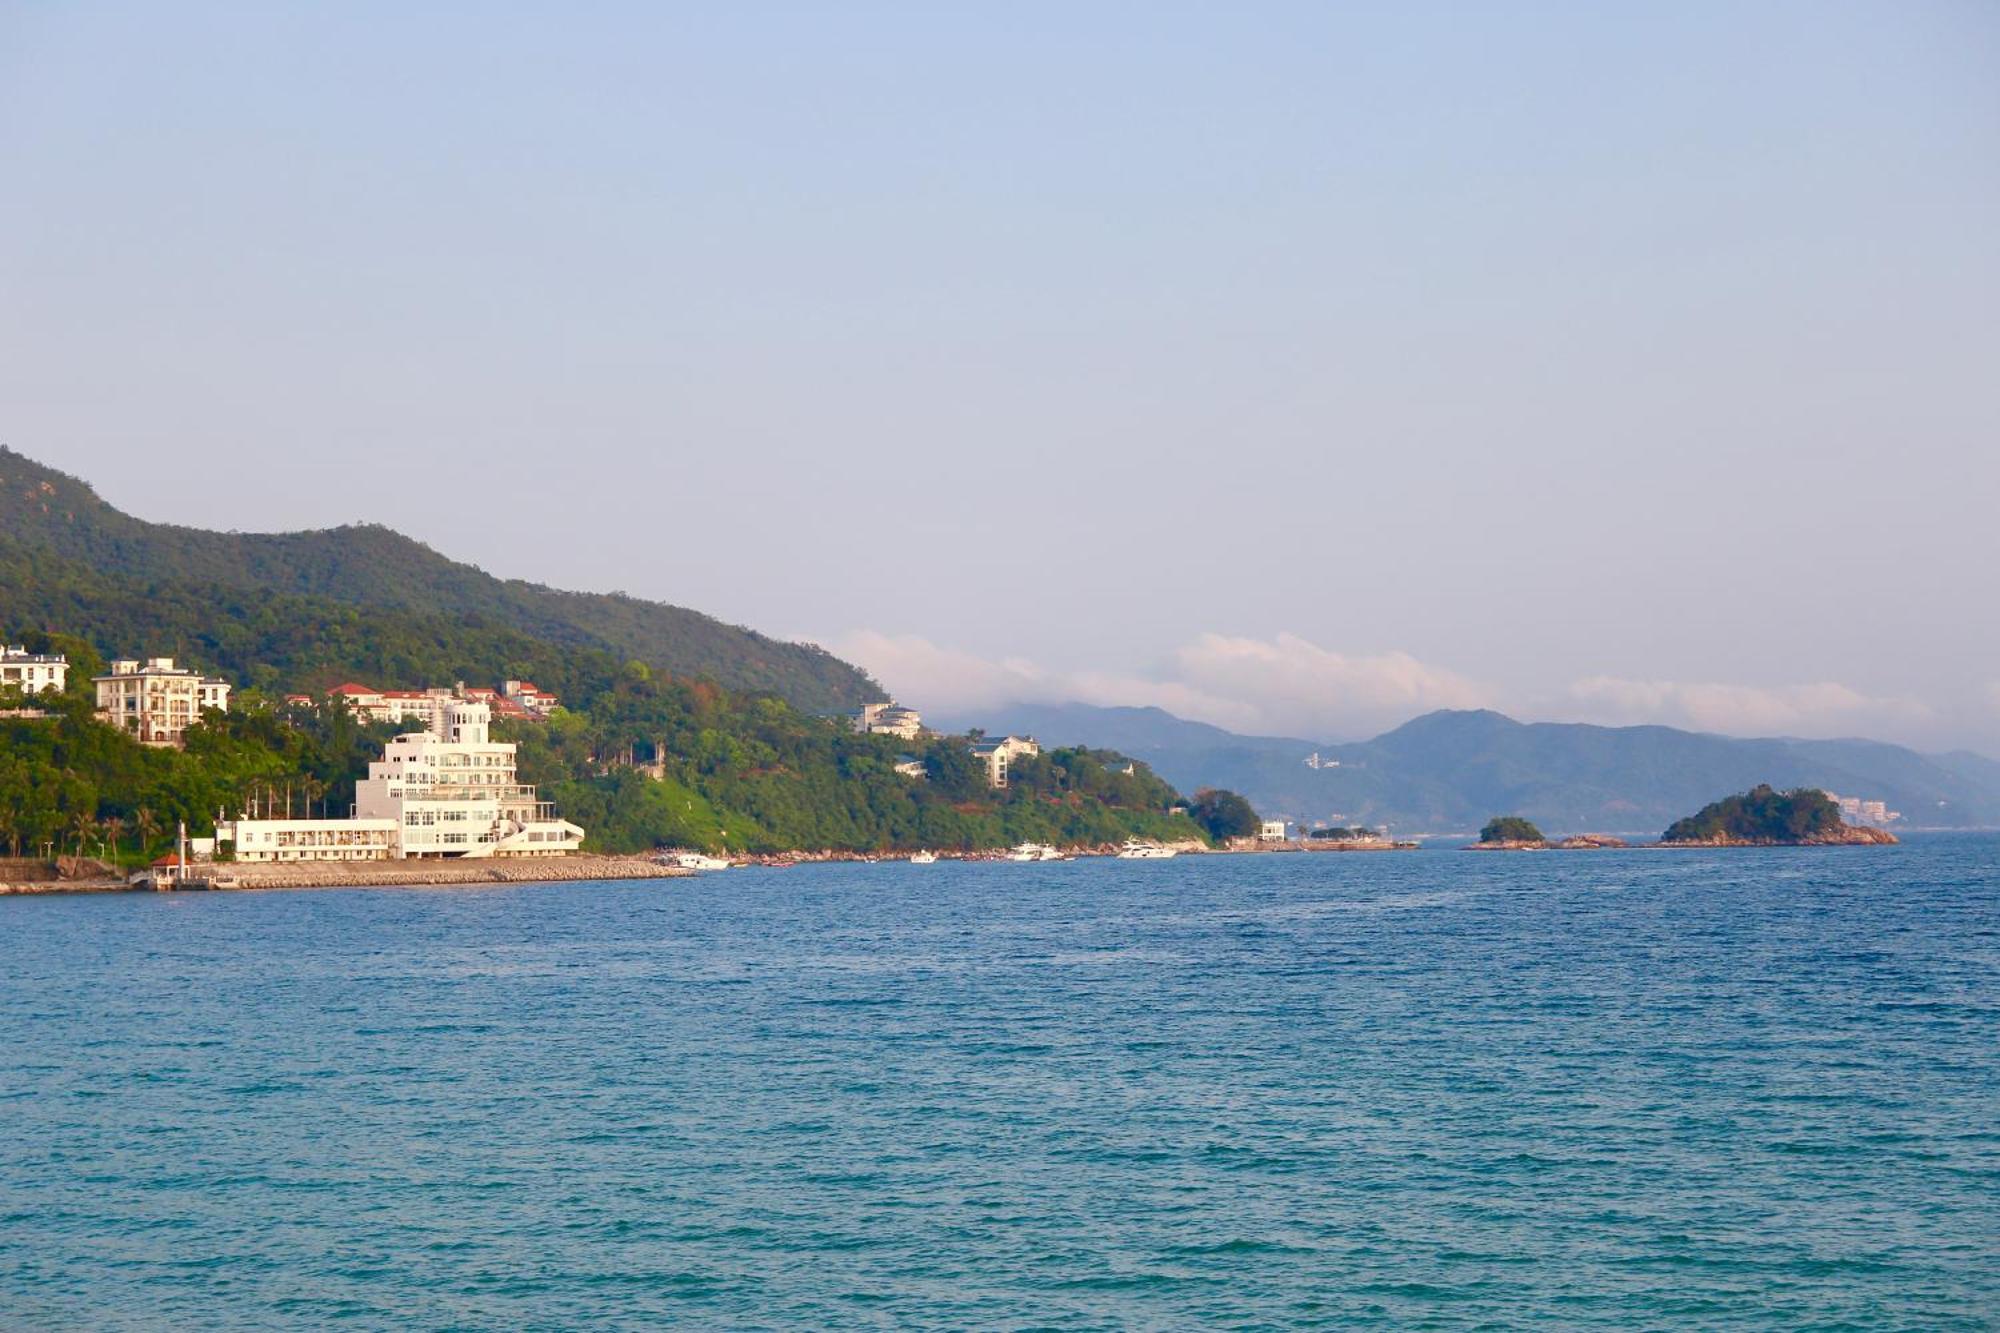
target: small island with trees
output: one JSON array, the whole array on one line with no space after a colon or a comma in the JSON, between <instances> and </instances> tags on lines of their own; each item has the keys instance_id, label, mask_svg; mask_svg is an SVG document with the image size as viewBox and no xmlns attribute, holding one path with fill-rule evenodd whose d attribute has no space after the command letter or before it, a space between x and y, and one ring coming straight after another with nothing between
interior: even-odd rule
<instances>
[{"instance_id":1,"label":"small island with trees","mask_svg":"<svg viewBox=\"0 0 2000 1333\"><path fill-rule=\"evenodd\" d=\"M1475 850L1540 850L1549 847L1548 839L1534 823L1523 817L1510 815L1493 817L1481 828L1478 841L1471 846Z\"/></svg>"},{"instance_id":2,"label":"small island with trees","mask_svg":"<svg viewBox=\"0 0 2000 1333\"><path fill-rule=\"evenodd\" d=\"M1780 791L1765 783L1745 792L1716 801L1671 825L1652 846L1662 848L1882 845L1899 841L1884 829L1845 823L1836 802L1817 787ZM1508 815L1490 818L1469 850L1498 851L1527 850L1587 850L1625 847L1629 844L1612 836L1584 833L1552 840L1525 816Z\"/></svg>"},{"instance_id":3,"label":"small island with trees","mask_svg":"<svg viewBox=\"0 0 2000 1333\"><path fill-rule=\"evenodd\" d=\"M1894 844L1899 840L1885 830L1847 824L1841 819L1839 808L1822 790L1808 787L1781 793L1765 783L1747 792L1712 803L1695 814L1675 822L1662 835L1663 846L1689 847L1848 845Z\"/></svg>"}]
</instances>

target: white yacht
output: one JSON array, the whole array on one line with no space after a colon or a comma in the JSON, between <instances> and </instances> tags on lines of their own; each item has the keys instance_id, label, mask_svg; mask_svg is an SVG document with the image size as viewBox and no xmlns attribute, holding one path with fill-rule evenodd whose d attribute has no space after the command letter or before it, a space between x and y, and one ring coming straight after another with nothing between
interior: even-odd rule
<instances>
[{"instance_id":1,"label":"white yacht","mask_svg":"<svg viewBox=\"0 0 2000 1333\"><path fill-rule=\"evenodd\" d=\"M1168 859L1177 855L1176 850L1154 842L1132 839L1128 839L1122 845L1117 855L1118 859Z\"/></svg>"},{"instance_id":2,"label":"white yacht","mask_svg":"<svg viewBox=\"0 0 2000 1333\"><path fill-rule=\"evenodd\" d=\"M732 863L725 859L694 852L682 852L670 858L672 863L684 869L699 871L716 871L729 869Z\"/></svg>"},{"instance_id":3,"label":"white yacht","mask_svg":"<svg viewBox=\"0 0 2000 1333\"><path fill-rule=\"evenodd\" d=\"M928 850L921 850L909 856L909 863L914 864L925 865L935 863L938 859L936 854Z\"/></svg>"},{"instance_id":4,"label":"white yacht","mask_svg":"<svg viewBox=\"0 0 2000 1333\"><path fill-rule=\"evenodd\" d=\"M1053 846L1030 842L1025 842L1013 848L1008 855L1010 860L1024 862L1047 861L1056 861L1064 859L1060 851Z\"/></svg>"}]
</instances>

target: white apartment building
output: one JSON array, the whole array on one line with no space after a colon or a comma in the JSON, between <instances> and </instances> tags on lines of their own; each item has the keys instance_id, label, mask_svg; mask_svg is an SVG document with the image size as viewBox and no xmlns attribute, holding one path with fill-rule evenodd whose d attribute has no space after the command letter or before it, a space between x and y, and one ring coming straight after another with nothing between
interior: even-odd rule
<instances>
[{"instance_id":1,"label":"white apartment building","mask_svg":"<svg viewBox=\"0 0 2000 1333\"><path fill-rule=\"evenodd\" d=\"M68 664L65 656L59 654L47 655L29 653L24 647L0 646L0 688L18 688L24 693L61 692L67 685Z\"/></svg>"},{"instance_id":2,"label":"white apartment building","mask_svg":"<svg viewBox=\"0 0 2000 1333\"><path fill-rule=\"evenodd\" d=\"M444 736L429 732L400 735L389 741L382 760L370 763L369 776L357 784L355 815L361 819L391 819L398 825L401 856L480 857L554 854L579 850L585 830L555 816L550 805L538 799L535 788L518 783L514 744L489 740L490 708L480 701L455 701L446 708Z\"/></svg>"},{"instance_id":3,"label":"white apartment building","mask_svg":"<svg viewBox=\"0 0 2000 1333\"><path fill-rule=\"evenodd\" d=\"M175 666L172 657L145 660L123 659L112 661L109 674L93 678L98 719L121 727L145 745L182 746L185 731L207 709L226 710L231 689L227 681Z\"/></svg>"},{"instance_id":4,"label":"white apartment building","mask_svg":"<svg viewBox=\"0 0 2000 1333\"><path fill-rule=\"evenodd\" d=\"M489 740L490 709L484 702L454 700L445 711L443 735L419 731L394 737L357 787L353 818L341 820L238 820L224 827L220 835L233 843L239 861L367 860L418 857L473 858L550 855L578 851L586 831L555 816L550 805L538 799L535 788L518 783L514 744Z\"/></svg>"},{"instance_id":5,"label":"white apartment building","mask_svg":"<svg viewBox=\"0 0 2000 1333\"><path fill-rule=\"evenodd\" d=\"M1008 787L1011 763L1016 757L1040 755L1040 748L1035 739L1009 736L996 740L981 740L971 746L973 757L985 766L988 786L997 790Z\"/></svg>"},{"instance_id":6,"label":"white apartment building","mask_svg":"<svg viewBox=\"0 0 2000 1333\"><path fill-rule=\"evenodd\" d=\"M919 711L891 702L866 704L849 715L851 724L857 732L895 736L902 739L916 739L924 729Z\"/></svg>"}]
</instances>

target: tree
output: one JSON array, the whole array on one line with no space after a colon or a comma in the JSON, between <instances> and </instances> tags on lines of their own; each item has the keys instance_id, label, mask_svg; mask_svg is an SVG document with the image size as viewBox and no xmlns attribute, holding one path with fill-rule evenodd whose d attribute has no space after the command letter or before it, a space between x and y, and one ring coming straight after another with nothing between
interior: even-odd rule
<instances>
[{"instance_id":1,"label":"tree","mask_svg":"<svg viewBox=\"0 0 2000 1333\"><path fill-rule=\"evenodd\" d=\"M1541 830L1527 819L1517 816L1501 816L1490 819L1480 832L1479 840L1484 843L1517 842L1522 843L1542 843L1547 840Z\"/></svg>"},{"instance_id":2,"label":"tree","mask_svg":"<svg viewBox=\"0 0 2000 1333\"><path fill-rule=\"evenodd\" d=\"M1200 789L1196 794L1189 814L1214 840L1221 841L1231 838L1252 836L1259 831L1261 820L1247 800L1239 794L1223 789Z\"/></svg>"},{"instance_id":3,"label":"tree","mask_svg":"<svg viewBox=\"0 0 2000 1333\"><path fill-rule=\"evenodd\" d=\"M986 793L986 778L984 768L965 745L952 741L942 740L932 745L925 757L926 776L933 790L946 799L963 801L975 799Z\"/></svg>"},{"instance_id":4,"label":"tree","mask_svg":"<svg viewBox=\"0 0 2000 1333\"><path fill-rule=\"evenodd\" d=\"M86 842L97 830L96 820L88 810L79 809L72 812L67 822L67 828L72 837L76 855L82 855Z\"/></svg>"},{"instance_id":5,"label":"tree","mask_svg":"<svg viewBox=\"0 0 2000 1333\"><path fill-rule=\"evenodd\" d=\"M145 806L139 806L134 814L133 823L136 835L139 840L141 853L147 851L154 843L161 829L158 819L152 810Z\"/></svg>"}]
</instances>

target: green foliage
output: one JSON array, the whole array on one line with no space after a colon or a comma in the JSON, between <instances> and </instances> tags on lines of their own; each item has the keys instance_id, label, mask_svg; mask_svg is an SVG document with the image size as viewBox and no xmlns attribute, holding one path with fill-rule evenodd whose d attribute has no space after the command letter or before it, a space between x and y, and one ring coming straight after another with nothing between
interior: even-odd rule
<instances>
[{"instance_id":1,"label":"green foliage","mask_svg":"<svg viewBox=\"0 0 2000 1333\"><path fill-rule=\"evenodd\" d=\"M986 790L986 768L972 755L969 745L941 740L930 745L924 759L926 777L932 791L949 800L968 801L979 799Z\"/></svg>"},{"instance_id":2,"label":"green foliage","mask_svg":"<svg viewBox=\"0 0 2000 1333\"><path fill-rule=\"evenodd\" d=\"M546 724L510 724L495 733L518 743L523 780L541 783L561 810L589 830L591 848L625 852L662 844L755 852L800 847L863 851L925 847L969 850L1031 840L1065 844L1112 842L1131 836L1182 838L1200 835L1190 820L1165 813L1176 798L1171 788L1139 766L1131 775L1113 770L1102 753L1065 749L1016 762L1007 791L990 791L963 738L931 738L913 743L932 781L914 780L894 770L913 742L853 732L843 721L805 716L773 698L735 695L706 684L621 676L582 700L582 709ZM658 764L664 779L655 782L625 764Z\"/></svg>"},{"instance_id":3,"label":"green foliage","mask_svg":"<svg viewBox=\"0 0 2000 1333\"><path fill-rule=\"evenodd\" d=\"M625 596L565 592L521 581L497 579L383 527L357 526L288 534L220 533L148 523L118 511L76 479L0 447L0 535L37 562L64 562L148 589L155 584L178 585L235 603L298 599L399 613L390 624L435 621L434 608L451 608L469 627L527 637L553 648L602 650L674 675L712 677L733 689L777 693L803 709L833 711L881 697L881 690L864 673L813 645L782 642L695 612ZM74 627L77 623L44 601L45 615L28 616L16 599L23 591L0 579L0 623ZM203 620L179 620L191 638L206 632ZM201 656L163 640L157 652ZM239 620L251 609L230 607ZM263 683L245 670L244 682Z\"/></svg>"},{"instance_id":4,"label":"green foliage","mask_svg":"<svg viewBox=\"0 0 2000 1333\"><path fill-rule=\"evenodd\" d=\"M1541 843L1546 841L1544 834L1533 822L1518 816L1500 816L1490 820L1480 829L1479 840L1486 843L1516 842L1527 843Z\"/></svg>"},{"instance_id":5,"label":"green foliage","mask_svg":"<svg viewBox=\"0 0 2000 1333\"><path fill-rule=\"evenodd\" d=\"M1761 784L1745 794L1731 796L1707 806L1695 814L1675 822L1663 833L1663 842L1723 840L1793 842L1840 831L1842 824L1838 806L1821 790L1809 787L1781 793L1767 784Z\"/></svg>"},{"instance_id":6,"label":"green foliage","mask_svg":"<svg viewBox=\"0 0 2000 1333\"><path fill-rule=\"evenodd\" d=\"M353 778L387 738L387 729L305 718L295 725L268 708L212 712L188 731L185 750L143 747L119 728L95 721L88 702L71 694L56 701L37 700L51 715L45 718L0 718L0 843L38 853L48 843L60 850L98 852L132 863L165 849L183 820L194 837L211 834L217 811L236 812L254 799L262 808L344 812L352 803Z\"/></svg>"},{"instance_id":7,"label":"green foliage","mask_svg":"<svg viewBox=\"0 0 2000 1333\"><path fill-rule=\"evenodd\" d=\"M1254 835L1260 830L1260 819L1247 800L1237 793L1219 789L1204 789L1197 792L1190 813L1194 821L1215 841Z\"/></svg>"},{"instance_id":8,"label":"green foliage","mask_svg":"<svg viewBox=\"0 0 2000 1333\"><path fill-rule=\"evenodd\" d=\"M127 856L156 849L178 819L205 835L219 810L323 807L338 817L352 806L354 785L395 727L361 725L340 706L276 704L291 692L316 696L350 678L388 689L524 677L562 696L566 707L546 722L496 725L495 736L518 743L521 775L588 831L592 850L630 851L672 844L715 850L985 848L1026 840L1066 844L1202 837L1202 826L1169 812L1179 797L1148 770L1103 751L1058 750L1017 762L1006 791L990 792L964 737L907 741L861 734L769 695L736 691L673 672L671 662L545 634L543 622L490 601L410 598L352 599L339 569L307 570L312 559L339 565L339 549L310 546L322 533L264 540L297 546L217 548L214 534L185 533L186 559L162 551L155 529L118 514L57 473L48 490L0 485L0 517L77 504L80 550L111 573L0 537L0 631L71 658L70 688L47 719L0 719L0 840L84 846L121 836ZM189 733L186 751L150 750L91 718L92 676L106 655L165 656L232 678L239 687L228 716L212 716ZM223 549L250 563L269 558L278 592L225 576ZM189 577L141 578L125 572L141 548ZM362 529L348 535L393 554L403 539ZM895 773L898 755L915 752L930 781ZM423 570L375 562L391 582ZM26 461L0 452L0 472Z\"/></svg>"}]
</instances>

